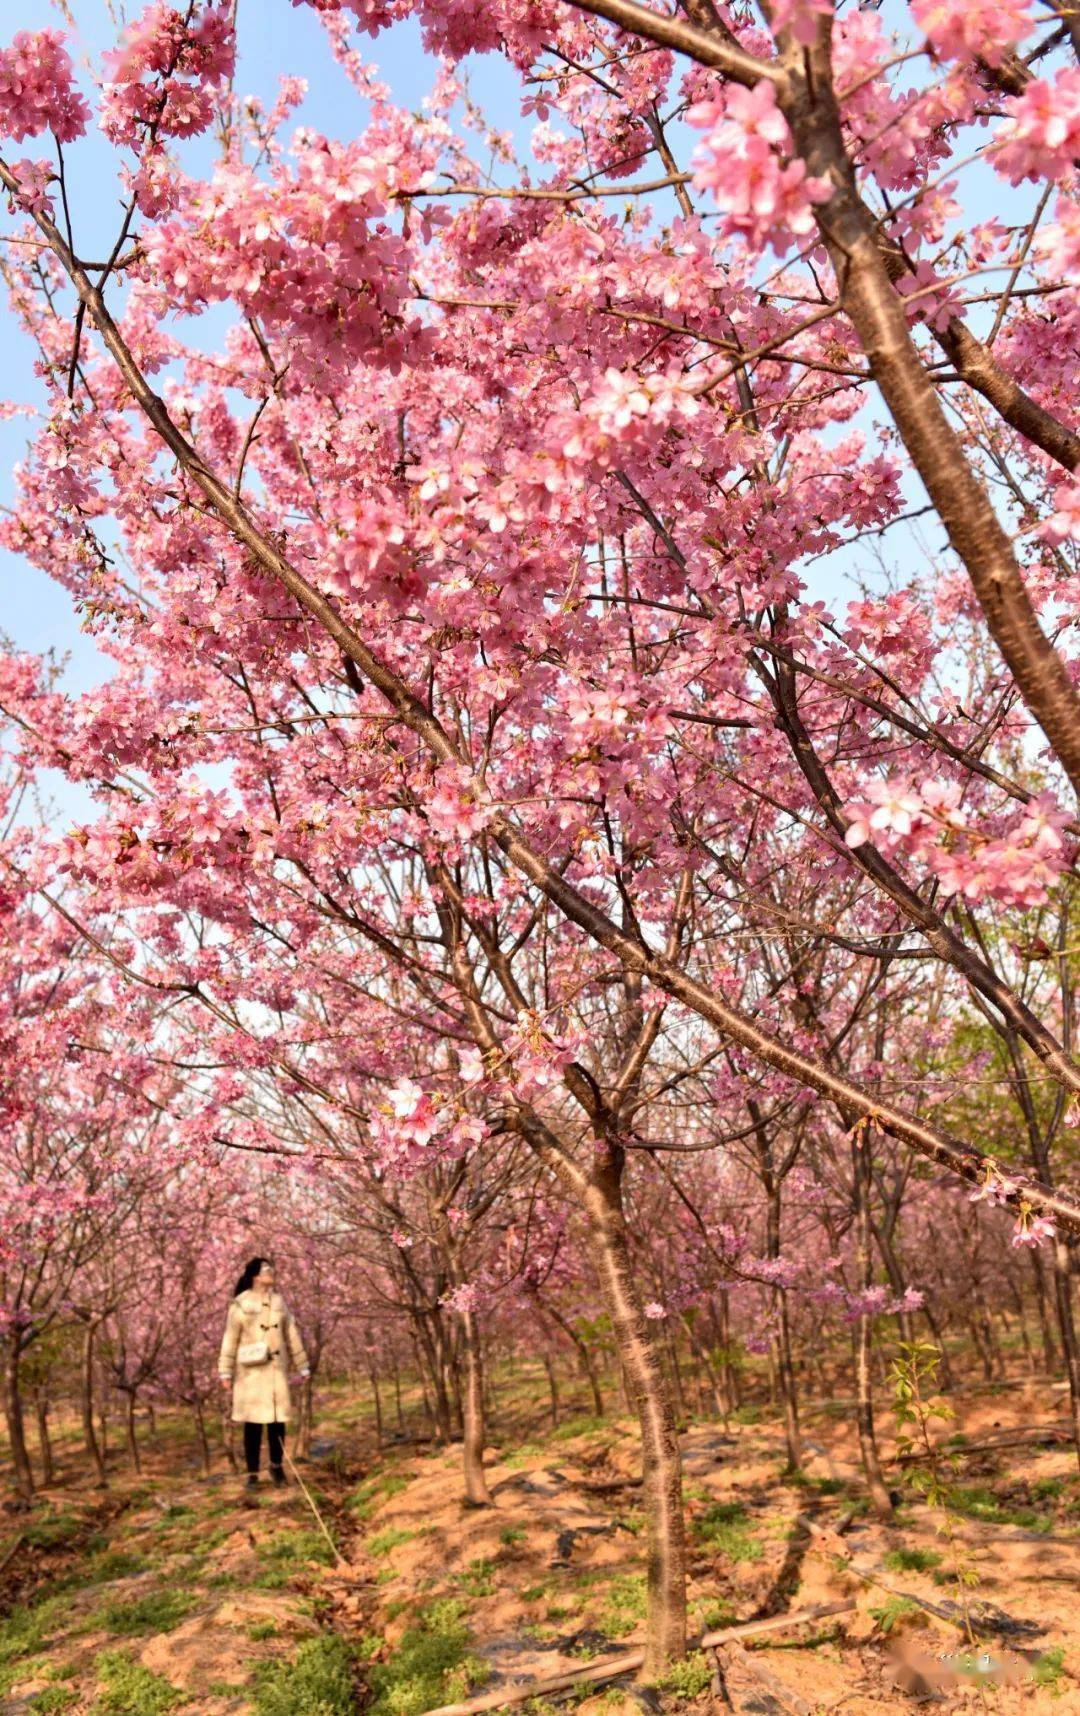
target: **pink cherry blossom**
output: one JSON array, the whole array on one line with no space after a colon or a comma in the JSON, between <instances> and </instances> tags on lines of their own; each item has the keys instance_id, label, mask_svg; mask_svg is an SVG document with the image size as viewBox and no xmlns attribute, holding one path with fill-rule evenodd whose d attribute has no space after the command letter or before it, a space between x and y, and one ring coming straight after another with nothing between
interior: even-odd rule
<instances>
[{"instance_id":1,"label":"pink cherry blossom","mask_svg":"<svg viewBox=\"0 0 1080 1716\"><path fill-rule=\"evenodd\" d=\"M19 141L50 129L60 143L71 143L83 134L90 116L89 107L74 85L72 63L63 45L64 35L57 30L33 32L19 31L9 47L0 49L0 135Z\"/></svg>"}]
</instances>

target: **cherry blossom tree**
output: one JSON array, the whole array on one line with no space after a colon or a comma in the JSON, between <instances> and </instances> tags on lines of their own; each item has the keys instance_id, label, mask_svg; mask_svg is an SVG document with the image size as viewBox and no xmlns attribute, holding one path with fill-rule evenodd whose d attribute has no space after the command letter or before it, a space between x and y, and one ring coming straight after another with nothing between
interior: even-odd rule
<instances>
[{"instance_id":1,"label":"cherry blossom tree","mask_svg":"<svg viewBox=\"0 0 1080 1716\"><path fill-rule=\"evenodd\" d=\"M1073 622L1080 441L1073 427L1078 234L1074 177L1080 129L1075 31L1063 13L955 0L837 14L827 0L657 10L630 0L318 3L327 42L367 107L355 138L288 126L304 92L287 76L271 108L239 96L231 10L154 2L118 39L92 113L56 32L22 33L0 56L0 133L49 153L0 162L14 224L7 272L13 315L36 347L46 398L2 539L63 582L118 671L90 695L66 697L32 660L4 659L0 705L21 734L21 768L57 767L95 790L100 814L41 856L39 874L123 915L115 968L170 1007L194 1054L168 1090L178 1148L389 1162L404 1179L430 1161L519 1144L582 1215L642 1429L651 1538L650 1674L685 1643L679 1456L658 1323L637 1283L625 1208L636 1154L749 1142L773 1208L764 1259L783 1261L778 1183L848 1141L859 1294L872 1288L879 1136L1013 1211L1018 1245L1051 1239L1059 1324L1070 1350L1070 1241L1080 1230L1067 1127L1079 1095L1067 926L1045 960L1026 957L1048 907L1068 926L1080 761ZM1026 1117L1023 1155L933 1090L943 1045L972 1013L988 1022ZM506 57L538 122L525 159L473 108L461 123L459 62L474 51ZM126 201L117 232L86 232L69 195L64 159L94 120L115 149ZM398 107L355 41L415 14L432 60L432 94L421 120ZM920 1082L889 1054L915 997ZM267 1122L275 1086L305 1110L293 1143ZM840 613L820 575L831 563L860 584ZM975 172L997 176L1005 214L981 213ZM1033 1078L1055 1089L1053 1114L1031 1108ZM782 1350L786 1282L772 1280Z\"/></svg>"}]
</instances>

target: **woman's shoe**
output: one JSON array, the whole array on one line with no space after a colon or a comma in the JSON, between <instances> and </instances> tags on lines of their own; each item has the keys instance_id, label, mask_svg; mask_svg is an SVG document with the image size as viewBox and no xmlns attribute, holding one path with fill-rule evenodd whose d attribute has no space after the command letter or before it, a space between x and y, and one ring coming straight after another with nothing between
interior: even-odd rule
<instances>
[{"instance_id":1,"label":"woman's shoe","mask_svg":"<svg viewBox=\"0 0 1080 1716\"><path fill-rule=\"evenodd\" d=\"M273 1483L277 1486L284 1486L287 1481L285 1472L283 1466L277 1465L270 1468Z\"/></svg>"},{"instance_id":2,"label":"woman's shoe","mask_svg":"<svg viewBox=\"0 0 1080 1716\"><path fill-rule=\"evenodd\" d=\"M246 1482L248 1489L257 1486L259 1481L257 1473L248 1473Z\"/></svg>"}]
</instances>

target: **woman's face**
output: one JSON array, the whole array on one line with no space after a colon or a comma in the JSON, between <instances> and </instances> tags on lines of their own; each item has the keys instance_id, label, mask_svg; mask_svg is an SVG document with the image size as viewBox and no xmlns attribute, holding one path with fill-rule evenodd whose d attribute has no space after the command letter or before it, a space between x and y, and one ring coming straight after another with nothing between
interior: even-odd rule
<instances>
[{"instance_id":1,"label":"woman's face","mask_svg":"<svg viewBox=\"0 0 1080 1716\"><path fill-rule=\"evenodd\" d=\"M254 1285L259 1289L265 1291L273 1290L275 1283L275 1271L272 1262L264 1260L255 1279Z\"/></svg>"}]
</instances>

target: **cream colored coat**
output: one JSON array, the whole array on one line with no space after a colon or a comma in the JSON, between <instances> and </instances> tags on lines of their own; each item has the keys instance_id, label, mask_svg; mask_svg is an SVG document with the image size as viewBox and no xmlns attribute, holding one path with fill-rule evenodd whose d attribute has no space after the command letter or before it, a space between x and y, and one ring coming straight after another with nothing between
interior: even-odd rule
<instances>
[{"instance_id":1,"label":"cream colored coat","mask_svg":"<svg viewBox=\"0 0 1080 1716\"><path fill-rule=\"evenodd\" d=\"M233 1384L232 1413L233 1422L284 1423L290 1415L289 1364L296 1372L307 1372L307 1356L292 1314L279 1293L249 1288L230 1303L219 1361L219 1375ZM238 1346L265 1340L272 1356L257 1366L237 1363Z\"/></svg>"}]
</instances>

